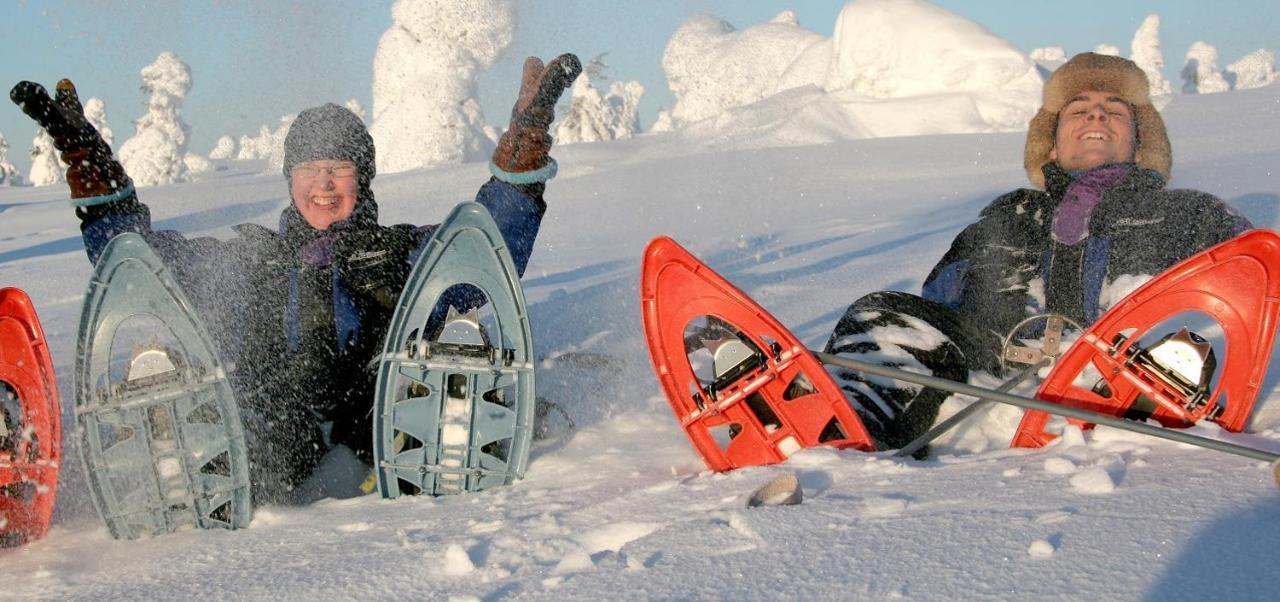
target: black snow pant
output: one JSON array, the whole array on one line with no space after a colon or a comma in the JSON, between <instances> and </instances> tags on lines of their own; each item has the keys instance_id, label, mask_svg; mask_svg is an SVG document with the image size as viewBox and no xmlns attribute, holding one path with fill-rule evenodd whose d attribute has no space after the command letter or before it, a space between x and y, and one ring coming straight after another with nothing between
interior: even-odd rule
<instances>
[{"instance_id":1,"label":"black snow pant","mask_svg":"<svg viewBox=\"0 0 1280 602\"><path fill-rule=\"evenodd\" d=\"M836 326L824 352L860 361L894 367L959 382L967 382L970 372L985 371L1000 375L1000 337L975 325L959 313L945 306L908 293L896 292L877 292L862 297L849 307ZM933 426L941 405L950 393L879 376L867 375L841 368L832 368L832 374L851 398L851 403L880 449L895 449L903 447ZM928 455L925 448L916 457Z\"/></svg>"}]
</instances>

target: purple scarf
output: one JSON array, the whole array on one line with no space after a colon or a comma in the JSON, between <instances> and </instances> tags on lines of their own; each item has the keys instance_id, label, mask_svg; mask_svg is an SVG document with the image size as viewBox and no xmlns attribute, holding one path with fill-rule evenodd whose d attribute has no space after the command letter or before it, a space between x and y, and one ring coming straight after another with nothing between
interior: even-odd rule
<instances>
[{"instance_id":1,"label":"purple scarf","mask_svg":"<svg viewBox=\"0 0 1280 602\"><path fill-rule=\"evenodd\" d=\"M1052 235L1055 241L1072 246L1088 237L1088 225L1092 211L1101 201L1105 192L1117 184L1130 173L1133 166L1129 163L1115 163L1103 165L1076 175L1068 187L1061 202L1055 212L1052 225Z\"/></svg>"}]
</instances>

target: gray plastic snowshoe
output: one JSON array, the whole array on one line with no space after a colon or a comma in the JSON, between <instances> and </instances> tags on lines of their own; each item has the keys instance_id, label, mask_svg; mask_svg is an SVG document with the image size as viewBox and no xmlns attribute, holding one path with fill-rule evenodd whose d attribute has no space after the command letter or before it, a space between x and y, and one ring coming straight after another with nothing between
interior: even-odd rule
<instances>
[{"instance_id":1,"label":"gray plastic snowshoe","mask_svg":"<svg viewBox=\"0 0 1280 602\"><path fill-rule=\"evenodd\" d=\"M531 333L519 278L502 236L485 207L468 201L455 208L434 234L404 287L389 329L380 363L374 420L374 453L378 488L384 499L406 494L447 495L509 484L525 474L534 416L534 373ZM456 285L471 285L482 291L488 303L485 321L474 310L463 314L450 309L441 329L429 323L443 294Z\"/></svg>"},{"instance_id":2,"label":"gray plastic snowshoe","mask_svg":"<svg viewBox=\"0 0 1280 602\"><path fill-rule=\"evenodd\" d=\"M245 438L236 401L211 338L193 313L191 304L141 235L128 233L115 237L104 250L89 285L81 316L76 369L76 411L78 447L88 475L93 499L113 538L130 538L167 533L184 528L243 528L251 521L251 500Z\"/></svg>"}]
</instances>

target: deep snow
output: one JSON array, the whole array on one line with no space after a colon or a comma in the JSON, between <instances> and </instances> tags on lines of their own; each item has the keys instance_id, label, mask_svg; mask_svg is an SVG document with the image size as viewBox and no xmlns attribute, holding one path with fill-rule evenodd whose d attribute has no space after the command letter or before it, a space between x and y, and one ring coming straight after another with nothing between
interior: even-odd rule
<instances>
[{"instance_id":1,"label":"deep snow","mask_svg":"<svg viewBox=\"0 0 1280 602\"><path fill-rule=\"evenodd\" d=\"M539 392L565 406L579 426L570 436L537 444L526 479L506 488L451 498L329 497L305 506L259 508L249 529L235 532L187 532L141 541L112 541L93 512L71 435L75 332L90 268L62 187L0 188L0 284L21 286L31 294L50 337L68 432L56 524L44 540L0 552L3 595L15 598L417 598L1008 599L1271 599L1277 583L1271 557L1280 546L1280 496L1264 464L1104 429L1041 451L1004 450L1017 411L1001 408L940 447L938 460L921 462L826 449L803 451L782 466L708 474L675 423L648 364L639 320L637 283L642 248L654 235L671 235L764 305L812 347L820 347L849 301L878 288L914 291L954 236L992 197L1025 184L1021 161L1023 133L887 138L768 148L673 134L556 148L561 174L548 187L549 209L525 281L538 356L574 349L617 355L616 370L546 362L538 373ZM1280 86L1206 96L1177 95L1165 111L1175 149L1174 186L1202 188L1229 201L1261 227L1280 227ZM141 189L158 227L226 238L240 221L272 225L287 200L285 183L261 161L219 161L193 183ZM374 183L384 223L437 221L487 179L484 163L473 163L378 176ZM1251 434L1233 438L1280 450L1280 376L1274 368L1265 383ZM806 495L800 506L745 510L746 494L785 469L798 473ZM363 477L340 453L327 466L329 496L342 495ZM796 121L796 136L812 134Z\"/></svg>"}]
</instances>

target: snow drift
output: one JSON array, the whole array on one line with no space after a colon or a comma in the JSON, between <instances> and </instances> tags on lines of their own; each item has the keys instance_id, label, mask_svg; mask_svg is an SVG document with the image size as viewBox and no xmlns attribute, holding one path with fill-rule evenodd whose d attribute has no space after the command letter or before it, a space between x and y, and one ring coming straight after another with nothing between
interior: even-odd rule
<instances>
[{"instance_id":1,"label":"snow drift","mask_svg":"<svg viewBox=\"0 0 1280 602\"><path fill-rule=\"evenodd\" d=\"M694 138L754 146L801 144L842 139L946 133L1022 130L1038 106L1042 79L1034 61L1006 41L976 23L920 0L853 0L841 10L831 39L800 28L791 13L782 13L770 22L738 31L722 20L704 16L691 18L674 33L664 52L663 66L677 100L669 115L674 126L696 127ZM751 111L739 110L753 103L762 105ZM751 137L736 136L743 129L753 132ZM750 113L747 124L734 123Z\"/></svg>"}]
</instances>

